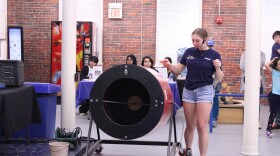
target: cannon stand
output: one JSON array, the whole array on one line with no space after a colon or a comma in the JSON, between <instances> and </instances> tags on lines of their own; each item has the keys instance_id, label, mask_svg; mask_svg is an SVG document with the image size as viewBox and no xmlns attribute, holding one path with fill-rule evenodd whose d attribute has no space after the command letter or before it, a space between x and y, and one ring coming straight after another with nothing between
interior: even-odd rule
<instances>
[{"instance_id":1,"label":"cannon stand","mask_svg":"<svg viewBox=\"0 0 280 156\"><path fill-rule=\"evenodd\" d=\"M167 146L167 156L174 156L176 151L176 149L177 147L181 149L181 143L177 141L176 126L176 122L174 112L174 105L172 104L173 105L171 111L169 129L169 133L168 140L167 142L161 141L139 141L119 140L101 140L100 135L99 128L100 127L96 126L97 132L97 139L90 139L91 134L92 126L93 119L91 117L90 120L89 129L88 133L87 144L83 149L76 154L76 156L89 156L93 154L93 152L100 153L102 150L103 149L102 144L120 144L139 145L146 145L163 146ZM174 142L171 142L172 128L173 126L174 134Z\"/></svg>"}]
</instances>

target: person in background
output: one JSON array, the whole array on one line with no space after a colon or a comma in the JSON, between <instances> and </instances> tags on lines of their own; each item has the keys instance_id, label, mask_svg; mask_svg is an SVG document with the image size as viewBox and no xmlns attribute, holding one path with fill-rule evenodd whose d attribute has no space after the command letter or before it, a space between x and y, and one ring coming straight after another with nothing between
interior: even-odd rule
<instances>
[{"instance_id":1,"label":"person in background","mask_svg":"<svg viewBox=\"0 0 280 156\"><path fill-rule=\"evenodd\" d=\"M176 51L177 55L177 62L180 62L183 56L183 55L187 49L187 47L182 47L184 48L180 48ZM185 78L187 74L187 68L183 69L185 70L181 70L183 71L178 75L178 79L185 79Z\"/></svg>"},{"instance_id":2,"label":"person in background","mask_svg":"<svg viewBox=\"0 0 280 156\"><path fill-rule=\"evenodd\" d=\"M212 126L215 127L216 127L218 122L219 108L219 101L217 96L214 96L213 100L213 104L212 111L213 109ZM215 94L216 94L220 92L221 88L221 82L217 81L219 80L214 79L213 88L214 86ZM207 44L209 48L213 48L215 43L214 42L214 41L210 39L210 40L207 41Z\"/></svg>"},{"instance_id":3,"label":"person in background","mask_svg":"<svg viewBox=\"0 0 280 156\"><path fill-rule=\"evenodd\" d=\"M131 54L127 56L126 59L126 64L132 64L137 65L137 60L135 55Z\"/></svg>"},{"instance_id":4,"label":"person in background","mask_svg":"<svg viewBox=\"0 0 280 156\"><path fill-rule=\"evenodd\" d=\"M89 65L88 66L84 66L81 71L80 76L80 80L87 79L92 79L94 76L94 68L92 67L97 66L99 60L98 57L94 56L92 56L89 61ZM76 114L79 115L86 115L88 113L89 109L89 104L88 100L87 100L80 102L76 109Z\"/></svg>"},{"instance_id":5,"label":"person in background","mask_svg":"<svg viewBox=\"0 0 280 156\"><path fill-rule=\"evenodd\" d=\"M99 60L98 57L94 56L92 56L89 61L89 65L88 66L84 66L81 71L80 78L80 80L87 79L92 79L94 75L94 68L92 67L97 66Z\"/></svg>"},{"instance_id":6,"label":"person in background","mask_svg":"<svg viewBox=\"0 0 280 156\"><path fill-rule=\"evenodd\" d=\"M271 60L276 57L280 58L279 55L280 57L280 30L279 32L278 30L274 32L272 36L273 39L275 43L274 43L272 47L272 51L270 60Z\"/></svg>"},{"instance_id":7,"label":"person in background","mask_svg":"<svg viewBox=\"0 0 280 156\"><path fill-rule=\"evenodd\" d=\"M215 78L219 81L222 81L224 75L221 69L221 57L219 53L212 49L207 46L207 42L208 34L206 30L202 28L198 28L193 31L191 36L194 47L188 48L185 52L181 60L178 64L172 64L166 59L160 61L163 65L172 71L176 74L179 74L186 66L188 69L185 81L185 86L183 92L183 108L185 116L186 122L185 138L186 148L186 156L192 156L192 149L191 151L194 135L194 131L197 126L198 137L198 141L200 156L206 156L207 154L209 140L208 131L208 125L209 117L212 106L214 94L213 83L213 74L215 74Z\"/></svg>"},{"instance_id":8,"label":"person in background","mask_svg":"<svg viewBox=\"0 0 280 156\"><path fill-rule=\"evenodd\" d=\"M177 84L180 97L180 99L182 99L183 87L184 89L185 82L185 78L187 74L187 68L185 67L180 74L177 75ZM182 47L184 48L180 48L176 51L177 55L177 62L179 63L181 60L184 54L187 49L187 47ZM182 100L181 103L183 103Z\"/></svg>"},{"instance_id":9,"label":"person in background","mask_svg":"<svg viewBox=\"0 0 280 156\"><path fill-rule=\"evenodd\" d=\"M262 51L260 51L261 58L260 61L260 85L261 83L260 88L260 94L262 94L265 90L266 86L265 88L265 74L263 68L265 64L265 53ZM240 60L240 68L242 72L241 73L241 84L240 91L243 92L244 92L245 82L245 53L244 51L241 55ZM262 127L259 121L259 129L263 128ZM260 106L259 108L259 114L260 112Z\"/></svg>"},{"instance_id":10,"label":"person in background","mask_svg":"<svg viewBox=\"0 0 280 156\"><path fill-rule=\"evenodd\" d=\"M154 67L154 62L152 58L148 56L144 56L142 60L141 65L148 68L151 68L158 72Z\"/></svg>"},{"instance_id":11,"label":"person in background","mask_svg":"<svg viewBox=\"0 0 280 156\"><path fill-rule=\"evenodd\" d=\"M272 51L270 60L271 60L276 57L280 58L280 30L279 32L278 30L274 32L272 36L273 39L275 43L274 43L272 47ZM279 129L280 129L280 111L278 111L275 119L275 123L272 126L272 130Z\"/></svg>"},{"instance_id":12,"label":"person in background","mask_svg":"<svg viewBox=\"0 0 280 156\"><path fill-rule=\"evenodd\" d=\"M174 72L173 72L169 69L167 69L168 76L168 80L171 81L176 81L176 76ZM169 57L165 57L166 60L167 58L172 65L172 59Z\"/></svg>"},{"instance_id":13,"label":"person in background","mask_svg":"<svg viewBox=\"0 0 280 156\"><path fill-rule=\"evenodd\" d=\"M272 74L272 91L269 93L268 98L270 109L270 113L267 126L266 133L267 137L271 138L272 136L272 125L274 121L277 111L279 112L280 110L280 82L279 84L280 76L280 59L276 57L270 61L265 64L266 69Z\"/></svg>"}]
</instances>

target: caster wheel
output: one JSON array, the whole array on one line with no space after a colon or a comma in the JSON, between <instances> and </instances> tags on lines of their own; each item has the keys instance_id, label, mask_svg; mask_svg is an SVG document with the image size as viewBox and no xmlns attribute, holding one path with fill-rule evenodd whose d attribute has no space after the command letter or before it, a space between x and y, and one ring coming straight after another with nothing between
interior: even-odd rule
<instances>
[{"instance_id":1,"label":"caster wheel","mask_svg":"<svg viewBox=\"0 0 280 156\"><path fill-rule=\"evenodd\" d=\"M102 151L102 147L100 147L96 149L95 152L97 153L101 153Z\"/></svg>"},{"instance_id":2,"label":"caster wheel","mask_svg":"<svg viewBox=\"0 0 280 156\"><path fill-rule=\"evenodd\" d=\"M180 148L178 152L179 156L185 156L186 154L186 150L182 148Z\"/></svg>"},{"instance_id":3,"label":"caster wheel","mask_svg":"<svg viewBox=\"0 0 280 156\"><path fill-rule=\"evenodd\" d=\"M76 140L73 144L73 145L76 149L77 145L77 141Z\"/></svg>"}]
</instances>

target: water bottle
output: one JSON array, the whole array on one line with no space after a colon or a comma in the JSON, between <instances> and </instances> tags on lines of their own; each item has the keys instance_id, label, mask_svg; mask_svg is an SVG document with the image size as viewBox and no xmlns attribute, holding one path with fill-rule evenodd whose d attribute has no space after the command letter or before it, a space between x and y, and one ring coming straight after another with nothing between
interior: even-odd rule
<instances>
[{"instance_id":1,"label":"water bottle","mask_svg":"<svg viewBox=\"0 0 280 156\"><path fill-rule=\"evenodd\" d=\"M89 73L89 78L90 80L93 79L92 73Z\"/></svg>"},{"instance_id":2,"label":"water bottle","mask_svg":"<svg viewBox=\"0 0 280 156\"><path fill-rule=\"evenodd\" d=\"M173 73L170 73L168 78L170 78L168 80L169 82L173 82L173 75L174 77Z\"/></svg>"}]
</instances>

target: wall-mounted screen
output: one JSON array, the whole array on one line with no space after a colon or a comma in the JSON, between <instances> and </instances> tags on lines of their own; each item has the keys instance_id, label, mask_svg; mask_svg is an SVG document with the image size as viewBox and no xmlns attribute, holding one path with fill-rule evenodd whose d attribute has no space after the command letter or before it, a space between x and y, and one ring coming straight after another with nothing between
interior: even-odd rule
<instances>
[{"instance_id":1,"label":"wall-mounted screen","mask_svg":"<svg viewBox=\"0 0 280 156\"><path fill-rule=\"evenodd\" d=\"M8 59L13 60L19 60L24 61L24 54L23 49L24 51L23 44L23 28L19 26L9 26L8 29Z\"/></svg>"}]
</instances>

